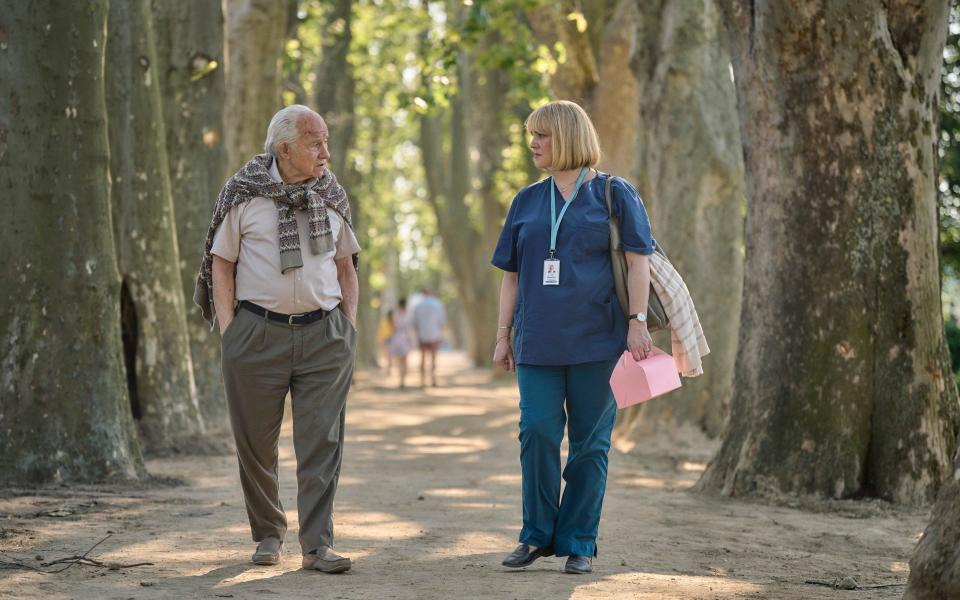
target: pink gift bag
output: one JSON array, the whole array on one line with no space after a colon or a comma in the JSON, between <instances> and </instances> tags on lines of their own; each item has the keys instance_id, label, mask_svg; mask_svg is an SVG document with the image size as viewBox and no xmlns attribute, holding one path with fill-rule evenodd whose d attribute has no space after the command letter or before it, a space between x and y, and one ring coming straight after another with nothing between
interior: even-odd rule
<instances>
[{"instance_id":1,"label":"pink gift bag","mask_svg":"<svg viewBox=\"0 0 960 600\"><path fill-rule=\"evenodd\" d=\"M634 360L629 350L624 352L612 373L610 383L619 410L637 404L681 387L680 377L674 360L672 356L655 347L648 357L638 362Z\"/></svg>"}]
</instances>

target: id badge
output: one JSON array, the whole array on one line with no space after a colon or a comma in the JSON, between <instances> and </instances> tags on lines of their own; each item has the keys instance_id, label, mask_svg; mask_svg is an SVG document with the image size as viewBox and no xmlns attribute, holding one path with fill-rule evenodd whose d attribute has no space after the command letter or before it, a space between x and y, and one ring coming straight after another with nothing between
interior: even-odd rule
<instances>
[{"instance_id":1,"label":"id badge","mask_svg":"<svg viewBox=\"0 0 960 600\"><path fill-rule=\"evenodd\" d=\"M543 280L543 285L559 285L560 271L560 261L557 259L544 259Z\"/></svg>"}]
</instances>

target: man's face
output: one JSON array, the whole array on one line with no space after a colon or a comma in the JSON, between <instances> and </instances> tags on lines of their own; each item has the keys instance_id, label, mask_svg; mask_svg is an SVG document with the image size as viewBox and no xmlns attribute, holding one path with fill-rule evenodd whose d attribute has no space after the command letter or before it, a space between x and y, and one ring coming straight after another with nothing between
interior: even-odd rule
<instances>
[{"instance_id":1,"label":"man's face","mask_svg":"<svg viewBox=\"0 0 960 600\"><path fill-rule=\"evenodd\" d=\"M314 177L318 178L322 176L330 156L328 149L328 129L322 118L316 114L310 114L302 117L298 123L299 137L293 142L280 144L279 150L284 178L289 183L298 183Z\"/></svg>"}]
</instances>

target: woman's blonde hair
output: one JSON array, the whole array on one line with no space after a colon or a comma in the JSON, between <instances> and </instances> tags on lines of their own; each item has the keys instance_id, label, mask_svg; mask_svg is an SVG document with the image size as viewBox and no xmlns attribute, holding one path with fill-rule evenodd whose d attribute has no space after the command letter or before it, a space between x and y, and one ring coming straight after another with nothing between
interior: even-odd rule
<instances>
[{"instance_id":1,"label":"woman's blonde hair","mask_svg":"<svg viewBox=\"0 0 960 600\"><path fill-rule=\"evenodd\" d=\"M549 167L554 170L569 170L586 166L592 167L599 163L601 156L600 144L595 127L584 109L574 102L561 100L551 102L533 111L526 120L525 125L528 132L549 133L552 139L553 162Z\"/></svg>"}]
</instances>

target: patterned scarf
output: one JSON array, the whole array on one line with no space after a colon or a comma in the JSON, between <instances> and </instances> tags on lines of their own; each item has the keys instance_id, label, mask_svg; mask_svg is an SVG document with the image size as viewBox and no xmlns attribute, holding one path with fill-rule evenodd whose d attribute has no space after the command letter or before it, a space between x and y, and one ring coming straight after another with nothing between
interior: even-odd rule
<instances>
[{"instance_id":1,"label":"patterned scarf","mask_svg":"<svg viewBox=\"0 0 960 600\"><path fill-rule=\"evenodd\" d=\"M309 243L311 251L314 255L334 250L328 208L335 210L352 230L351 212L346 193L328 168L321 178L312 180L312 185L290 185L275 181L269 174L273 158L265 153L254 157L224 185L214 209L205 244L204 251L194 295L194 302L199 305L205 319L212 324L214 315L212 287L212 259L211 250L216 231L231 209L256 197L262 197L275 201L279 214L279 245L281 272L302 267L301 243L294 210L305 210L309 212ZM354 268L358 267L358 256L353 255Z\"/></svg>"}]
</instances>

